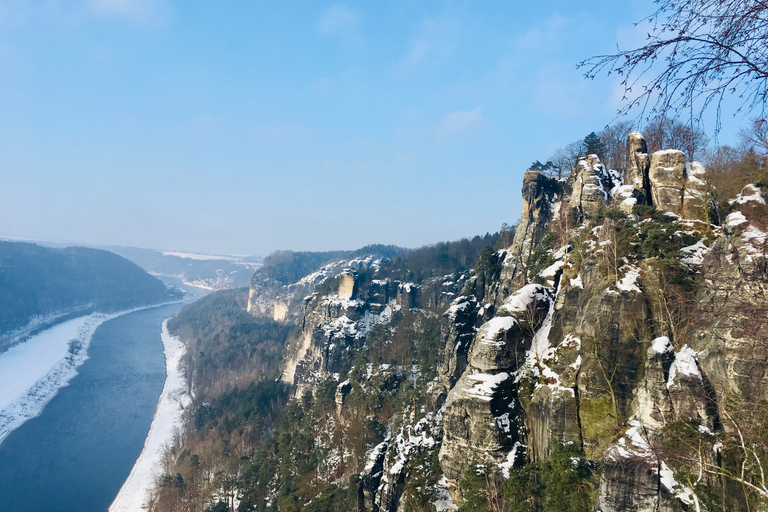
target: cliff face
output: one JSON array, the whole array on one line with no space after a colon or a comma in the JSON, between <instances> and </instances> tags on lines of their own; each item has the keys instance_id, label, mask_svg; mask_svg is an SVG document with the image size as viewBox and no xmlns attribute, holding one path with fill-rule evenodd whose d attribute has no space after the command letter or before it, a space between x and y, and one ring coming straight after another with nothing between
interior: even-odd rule
<instances>
[{"instance_id":1,"label":"cliff face","mask_svg":"<svg viewBox=\"0 0 768 512\"><path fill-rule=\"evenodd\" d=\"M468 352L466 369L448 394L440 460L455 500L462 500L457 483L472 461L493 466L506 476L510 466L546 460L555 442L576 443L600 469L594 509L604 512L626 510L672 510L700 504L700 488L722 486L723 462L717 443L744 427L723 418L733 396L753 404L766 400L765 335L754 325L766 318L765 226L749 222L749 209L765 200L749 185L736 200L744 209L728 215L724 227L710 224L711 209L704 169L699 163L687 163L682 152L670 150L648 155L641 134L631 133L625 186L616 173L606 172L594 155L580 161L566 183L526 175L523 193L526 202L515 243L506 256L499 283L489 285L503 292L533 281L504 299L520 305L521 314L509 315L502 305L492 318L477 318L478 328ZM710 451L669 447L671 436L682 425L689 425ZM531 247L540 244L550 232L550 265L542 270L531 262ZM657 225L667 241L677 238L679 256L653 245ZM724 493L729 510L747 510L744 495ZM635 205L653 206L658 210L645 219L631 213ZM698 476L686 484L674 481L675 475L698 470ZM458 331L456 325L473 323L464 317L447 331ZM539 198L549 194L551 198L545 205ZM470 303L460 298L454 306Z\"/></svg>"},{"instance_id":2,"label":"cliff face","mask_svg":"<svg viewBox=\"0 0 768 512\"><path fill-rule=\"evenodd\" d=\"M605 168L595 154L579 160L567 178L555 179L536 172L524 173L522 217L511 242L484 248L458 243L390 259L379 255L334 260L287 283L257 272L249 290L248 312L259 319L292 328L276 375L290 390L293 417L277 426L256 456L240 432L231 445L243 447L241 472L241 510L322 510L329 496L355 498L346 509L378 511L446 510L487 498L495 511L514 503L554 510L579 502L568 510L622 511L757 510L768 493L759 475L768 452L768 396L768 340L763 319L768 318L767 209L761 188L749 184L727 204L715 205L704 168L673 149L649 154L641 133L632 132L628 140L628 167L623 174Z\"/></svg>"}]
</instances>

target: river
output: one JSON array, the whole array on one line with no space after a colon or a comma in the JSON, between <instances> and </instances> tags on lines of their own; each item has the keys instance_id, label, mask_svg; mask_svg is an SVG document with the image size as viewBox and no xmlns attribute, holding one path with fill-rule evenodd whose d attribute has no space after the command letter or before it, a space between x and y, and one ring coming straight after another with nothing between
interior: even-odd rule
<instances>
[{"instance_id":1,"label":"river","mask_svg":"<svg viewBox=\"0 0 768 512\"><path fill-rule=\"evenodd\" d=\"M160 328L163 320L181 310L182 304L171 304L126 314L103 323L94 333L88 353L89 357L80 367L76 375L45 407L39 416L28 421L12 432L0 445L0 512L105 512L129 474L143 446L165 378L165 365Z\"/></svg>"}]
</instances>

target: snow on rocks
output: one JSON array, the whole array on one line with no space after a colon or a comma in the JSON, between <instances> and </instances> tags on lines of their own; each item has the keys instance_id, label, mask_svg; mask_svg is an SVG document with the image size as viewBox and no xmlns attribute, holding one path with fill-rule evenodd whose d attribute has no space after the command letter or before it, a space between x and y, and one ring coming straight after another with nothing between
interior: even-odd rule
<instances>
[{"instance_id":1,"label":"snow on rocks","mask_svg":"<svg viewBox=\"0 0 768 512\"><path fill-rule=\"evenodd\" d=\"M637 199L634 195L635 189L634 185L628 184L630 185L623 185L616 188L612 191L614 198L619 204L619 208L628 213L632 212L632 207L637 203Z\"/></svg>"},{"instance_id":2,"label":"snow on rocks","mask_svg":"<svg viewBox=\"0 0 768 512\"><path fill-rule=\"evenodd\" d=\"M756 258L764 258L766 255L766 243L768 239L768 234L760 230L754 226L750 225L741 233L742 249L745 254L745 260L748 262L752 262Z\"/></svg>"},{"instance_id":3,"label":"snow on rocks","mask_svg":"<svg viewBox=\"0 0 768 512\"><path fill-rule=\"evenodd\" d=\"M342 338L350 337L360 339L366 337L376 325L389 321L396 312L403 308L393 300L379 314L375 314L367 310L358 321L354 321L345 314L326 323L319 325L327 339ZM345 301L334 297L325 299L331 303L330 301L342 302L345 310L349 307L353 307L359 305L357 301Z\"/></svg>"},{"instance_id":4,"label":"snow on rocks","mask_svg":"<svg viewBox=\"0 0 768 512\"><path fill-rule=\"evenodd\" d=\"M522 452L524 445L520 441L516 441L512 448L508 454L506 460L498 465L498 467L501 471L504 478L509 478L510 472L514 465L518 457Z\"/></svg>"},{"instance_id":5,"label":"snow on rocks","mask_svg":"<svg viewBox=\"0 0 768 512\"><path fill-rule=\"evenodd\" d=\"M368 455L366 464L362 474L364 475L368 475L372 472L374 468L384 455L389 447L389 438L387 438L372 449ZM380 475L370 475L376 477Z\"/></svg>"},{"instance_id":6,"label":"snow on rocks","mask_svg":"<svg viewBox=\"0 0 768 512\"><path fill-rule=\"evenodd\" d=\"M737 196L737 197L727 202L730 204L745 204L749 202L756 202L760 204L766 204L765 198L763 197L759 188L753 184L747 184Z\"/></svg>"},{"instance_id":7,"label":"snow on rocks","mask_svg":"<svg viewBox=\"0 0 768 512\"><path fill-rule=\"evenodd\" d=\"M535 300L539 301L548 300L549 296L543 286L538 284L528 284L518 290L506 299L499 309L498 314L508 314L512 315L516 313L521 313L527 310L530 304Z\"/></svg>"},{"instance_id":8,"label":"snow on rocks","mask_svg":"<svg viewBox=\"0 0 768 512\"><path fill-rule=\"evenodd\" d=\"M640 289L637 285L637 281L640 275L638 268L632 265L627 265L623 268L627 269L625 276L620 280L616 283L616 287L621 291L630 292L634 291L635 292L641 293Z\"/></svg>"},{"instance_id":9,"label":"snow on rocks","mask_svg":"<svg viewBox=\"0 0 768 512\"><path fill-rule=\"evenodd\" d=\"M583 282L581 276L581 274L580 274L575 278L570 279L570 286L574 288L579 288L583 289Z\"/></svg>"},{"instance_id":10,"label":"snow on rocks","mask_svg":"<svg viewBox=\"0 0 768 512\"><path fill-rule=\"evenodd\" d=\"M400 431L391 443L394 453L395 459L393 463L389 465L389 469L382 477L382 482L388 482L388 475L396 476L402 472L408 460L411 453L416 452L422 449L429 450L433 449L436 445L436 441L432 434L432 430L441 428L442 422L442 415L440 412L434 413L430 412L414 424L407 424L402 427Z\"/></svg>"},{"instance_id":11,"label":"snow on rocks","mask_svg":"<svg viewBox=\"0 0 768 512\"><path fill-rule=\"evenodd\" d=\"M700 187L707 186L704 178L706 174L706 170L703 164L695 161L695 162L686 163L686 188L692 188L687 183L692 183Z\"/></svg>"},{"instance_id":12,"label":"snow on rocks","mask_svg":"<svg viewBox=\"0 0 768 512\"><path fill-rule=\"evenodd\" d=\"M725 220L726 227L732 228L748 222L745 216L741 212L737 211L728 215Z\"/></svg>"},{"instance_id":13,"label":"snow on rocks","mask_svg":"<svg viewBox=\"0 0 768 512\"><path fill-rule=\"evenodd\" d=\"M471 307L471 303L470 299L466 296L461 296L456 298L451 304L446 313L451 319L455 319L457 314L466 310L466 309Z\"/></svg>"},{"instance_id":14,"label":"snow on rocks","mask_svg":"<svg viewBox=\"0 0 768 512\"><path fill-rule=\"evenodd\" d=\"M696 358L694 350L687 345L684 345L683 348L676 353L675 359L670 367L667 385L668 388L672 386L678 374L682 376L692 377L696 377L700 380L703 380Z\"/></svg>"},{"instance_id":15,"label":"snow on rocks","mask_svg":"<svg viewBox=\"0 0 768 512\"><path fill-rule=\"evenodd\" d=\"M690 266L691 265L700 266L703 262L704 257L709 250L706 246L703 240L700 240L695 244L685 247L680 250L685 255L681 260L681 262Z\"/></svg>"},{"instance_id":16,"label":"snow on rocks","mask_svg":"<svg viewBox=\"0 0 768 512\"><path fill-rule=\"evenodd\" d=\"M607 451L606 458L615 462L624 459L640 458L643 459L654 459L655 457L652 449L645 436L644 428L639 420L629 420L630 427L619 441Z\"/></svg>"},{"instance_id":17,"label":"snow on rocks","mask_svg":"<svg viewBox=\"0 0 768 512\"><path fill-rule=\"evenodd\" d=\"M453 511L458 509L458 505L456 505L452 499L448 490L448 483L447 478L444 474L435 486L435 500L432 504L436 507L436 512L444 512Z\"/></svg>"},{"instance_id":18,"label":"snow on rocks","mask_svg":"<svg viewBox=\"0 0 768 512\"><path fill-rule=\"evenodd\" d=\"M510 316L498 316L491 319L480 327L479 331L480 341L482 344L500 347L505 345L506 341L503 335L518 323L516 319Z\"/></svg>"},{"instance_id":19,"label":"snow on rocks","mask_svg":"<svg viewBox=\"0 0 768 512\"><path fill-rule=\"evenodd\" d=\"M667 336L663 336L655 338L652 345L652 349L657 353L662 354L670 352L674 352L674 348L670 340Z\"/></svg>"},{"instance_id":20,"label":"snow on rocks","mask_svg":"<svg viewBox=\"0 0 768 512\"><path fill-rule=\"evenodd\" d=\"M551 279L555 277L558 271L562 269L565 264L563 260L558 260L553 264L543 270L539 274L539 276L546 279Z\"/></svg>"},{"instance_id":21,"label":"snow on rocks","mask_svg":"<svg viewBox=\"0 0 768 512\"><path fill-rule=\"evenodd\" d=\"M463 390L467 396L484 401L490 401L493 397L496 387L510 377L509 373L505 372L501 372L495 375L480 373L467 376L467 384Z\"/></svg>"},{"instance_id":22,"label":"snow on rocks","mask_svg":"<svg viewBox=\"0 0 768 512\"><path fill-rule=\"evenodd\" d=\"M694 503L694 499L692 490L689 487L683 486L675 480L673 472L663 460L660 465L659 473L661 484L671 492L674 496L687 505L690 505Z\"/></svg>"}]
</instances>

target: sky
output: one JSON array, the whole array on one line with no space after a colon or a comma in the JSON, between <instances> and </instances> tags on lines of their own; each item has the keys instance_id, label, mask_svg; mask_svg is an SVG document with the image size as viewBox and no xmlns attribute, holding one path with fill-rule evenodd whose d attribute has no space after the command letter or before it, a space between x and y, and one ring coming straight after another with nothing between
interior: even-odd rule
<instances>
[{"instance_id":1,"label":"sky","mask_svg":"<svg viewBox=\"0 0 768 512\"><path fill-rule=\"evenodd\" d=\"M412 247L493 232L520 219L522 175L534 160L546 160L556 149L610 124L622 102L618 78L607 75L587 81L576 65L585 58L614 51L616 44L641 44L644 34L632 24L652 11L651 0L606 1L406 0L353 2L154 0L0 0L0 237L96 245L116 245L222 254L265 255L277 249L310 250L354 249L374 242ZM721 140L739 127L725 119Z\"/></svg>"}]
</instances>

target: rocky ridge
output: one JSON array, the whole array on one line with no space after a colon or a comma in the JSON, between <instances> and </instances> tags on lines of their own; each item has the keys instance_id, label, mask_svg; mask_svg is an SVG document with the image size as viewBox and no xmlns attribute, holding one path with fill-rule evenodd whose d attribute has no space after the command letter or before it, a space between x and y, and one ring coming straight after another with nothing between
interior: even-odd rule
<instances>
[{"instance_id":1,"label":"rocky ridge","mask_svg":"<svg viewBox=\"0 0 768 512\"><path fill-rule=\"evenodd\" d=\"M768 342L760 319L768 318L768 250L765 199L760 188L749 184L727 206L714 203L704 167L672 149L649 154L641 133L629 134L626 171L608 170L595 154L580 158L567 178L557 179L535 171L524 173L522 218L510 243L482 251L471 272L463 267L445 274L417 271L414 262L399 263L374 255L334 261L288 284L256 273L250 286L247 310L253 316L296 327L288 338L277 378L290 387L293 402L310 408L331 401L312 417L314 452L321 458L311 473L290 476L312 489L347 488L355 491L358 511L451 510L471 498L471 475L485 475L485 491L496 511L510 506L503 488L516 474L544 469L553 456L569 446L573 471L583 467L591 476L576 494L586 494L595 511L751 510L768 492L758 479L762 451L745 462L746 437L758 435L754 413L767 399ZM281 495L276 474L256 499L244 499L244 510L273 510ZM322 493L304 503L318 503Z\"/></svg>"}]
</instances>

